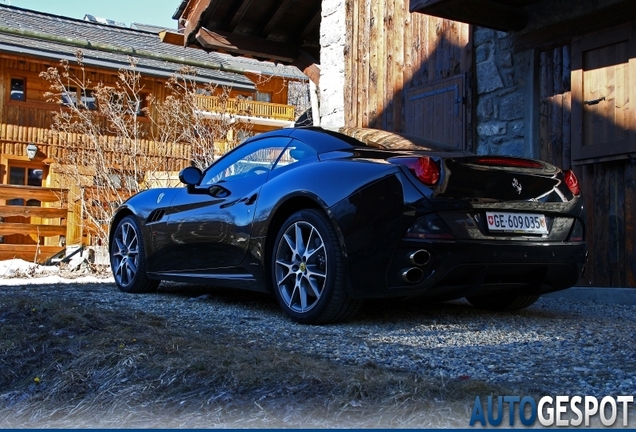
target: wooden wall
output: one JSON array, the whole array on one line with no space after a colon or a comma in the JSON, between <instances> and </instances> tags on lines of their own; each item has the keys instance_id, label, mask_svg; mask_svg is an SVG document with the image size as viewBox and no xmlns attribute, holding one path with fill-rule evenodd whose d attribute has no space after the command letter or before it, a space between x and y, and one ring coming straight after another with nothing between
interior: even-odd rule
<instances>
[{"instance_id":1,"label":"wooden wall","mask_svg":"<svg viewBox=\"0 0 636 432\"><path fill-rule=\"evenodd\" d=\"M539 138L540 158L557 166L567 169L571 167L571 90L570 47L568 45L539 53L540 82L539 89Z\"/></svg>"},{"instance_id":2,"label":"wooden wall","mask_svg":"<svg viewBox=\"0 0 636 432\"><path fill-rule=\"evenodd\" d=\"M27 57L17 57L0 53L0 122L9 124L49 128L52 117L52 110L58 110L59 104L48 102L44 94L50 90L49 84L39 76L40 72L44 71L49 67L58 67L59 63L45 61ZM96 86L100 82L113 85L117 80L117 70L99 70L94 68L86 67L86 78ZM14 101L9 98L10 78L25 78L27 88L25 101ZM165 80L150 78L141 80L144 87L143 93L151 93L161 100L166 95Z\"/></svg>"},{"instance_id":3,"label":"wooden wall","mask_svg":"<svg viewBox=\"0 0 636 432\"><path fill-rule=\"evenodd\" d=\"M566 45L552 50L539 53L540 81L539 87L540 103L539 133L540 137L540 158L547 161L566 168L572 167L579 179L585 202L587 219L586 236L590 253L585 275L578 284L582 286L609 287L636 287L636 161L632 158L609 161L598 160L581 163L572 160L572 127L572 105L570 55L571 51L570 46Z\"/></svg>"},{"instance_id":4,"label":"wooden wall","mask_svg":"<svg viewBox=\"0 0 636 432\"><path fill-rule=\"evenodd\" d=\"M408 13L408 2L397 0L376 1L372 0L360 1L348 0L346 4L347 28L345 51L345 122L347 126L367 126L390 131L407 132L406 112L411 99L406 96L417 90L437 89L436 85L458 77L465 83L461 96L461 113L471 113L472 45L471 29L469 25L425 15ZM464 145L471 149L471 133L465 133ZM470 129L470 115L466 115L461 128ZM447 118L439 114L438 119Z\"/></svg>"},{"instance_id":5,"label":"wooden wall","mask_svg":"<svg viewBox=\"0 0 636 432\"><path fill-rule=\"evenodd\" d=\"M272 97L271 103L284 104L288 104L288 86L287 84L288 80L282 77L270 76L266 76L261 74L249 73L244 74L255 84L257 91L262 92L270 93Z\"/></svg>"},{"instance_id":6,"label":"wooden wall","mask_svg":"<svg viewBox=\"0 0 636 432\"><path fill-rule=\"evenodd\" d=\"M581 285L616 287L636 287L636 163L626 159L616 161L587 164L575 167L584 194L587 211L587 239L590 249L590 257L587 270Z\"/></svg>"}]
</instances>

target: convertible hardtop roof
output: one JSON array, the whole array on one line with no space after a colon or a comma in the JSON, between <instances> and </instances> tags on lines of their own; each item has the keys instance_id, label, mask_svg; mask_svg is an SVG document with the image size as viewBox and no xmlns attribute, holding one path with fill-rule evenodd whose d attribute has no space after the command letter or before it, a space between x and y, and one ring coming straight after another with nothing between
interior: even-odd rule
<instances>
[{"instance_id":1,"label":"convertible hardtop roof","mask_svg":"<svg viewBox=\"0 0 636 432\"><path fill-rule=\"evenodd\" d=\"M368 128L345 127L330 129L318 127L302 127L300 128L289 129L289 136L300 139L315 146L318 151L327 151L344 150L364 146L380 149L395 150L410 150L472 154L430 139ZM319 144L316 140L320 140Z\"/></svg>"}]
</instances>

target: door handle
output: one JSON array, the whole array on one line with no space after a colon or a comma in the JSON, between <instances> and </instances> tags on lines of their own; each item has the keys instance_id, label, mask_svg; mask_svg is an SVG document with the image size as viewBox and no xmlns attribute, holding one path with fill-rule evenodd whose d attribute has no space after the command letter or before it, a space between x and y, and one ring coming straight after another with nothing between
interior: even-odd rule
<instances>
[{"instance_id":1,"label":"door handle","mask_svg":"<svg viewBox=\"0 0 636 432\"><path fill-rule=\"evenodd\" d=\"M604 97L603 97L593 100L584 101L584 104L589 106L593 105L597 105L598 104L602 101L606 100L606 98Z\"/></svg>"},{"instance_id":2,"label":"door handle","mask_svg":"<svg viewBox=\"0 0 636 432\"><path fill-rule=\"evenodd\" d=\"M212 185L208 190L209 194L213 197L218 198L224 198L228 197L231 193L230 191L222 186L216 185Z\"/></svg>"},{"instance_id":3,"label":"door handle","mask_svg":"<svg viewBox=\"0 0 636 432\"><path fill-rule=\"evenodd\" d=\"M253 205L257 198L257 194L253 194L253 195L245 200L245 204L248 205Z\"/></svg>"}]
</instances>

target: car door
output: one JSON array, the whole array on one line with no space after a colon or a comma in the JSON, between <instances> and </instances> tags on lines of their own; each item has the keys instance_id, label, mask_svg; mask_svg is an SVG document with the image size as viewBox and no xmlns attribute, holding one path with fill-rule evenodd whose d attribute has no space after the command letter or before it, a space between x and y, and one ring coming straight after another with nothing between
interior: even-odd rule
<instances>
[{"instance_id":1,"label":"car door","mask_svg":"<svg viewBox=\"0 0 636 432\"><path fill-rule=\"evenodd\" d=\"M207 273L239 266L245 256L251 235L250 230L260 189L265 183L272 168L289 142L291 138L279 137L272 137L250 142L239 147L216 162L206 171L200 184L193 188L185 188L177 194L171 204L166 226L167 246L162 256L160 268L169 270Z\"/></svg>"}]
</instances>

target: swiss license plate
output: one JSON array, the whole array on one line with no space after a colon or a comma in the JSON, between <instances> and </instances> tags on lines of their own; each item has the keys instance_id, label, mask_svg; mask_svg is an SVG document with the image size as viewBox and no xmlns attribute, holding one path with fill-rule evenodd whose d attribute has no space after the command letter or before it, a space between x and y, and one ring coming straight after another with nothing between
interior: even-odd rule
<instances>
[{"instance_id":1,"label":"swiss license plate","mask_svg":"<svg viewBox=\"0 0 636 432\"><path fill-rule=\"evenodd\" d=\"M487 227L490 231L501 232L512 232L538 234L548 234L545 215L541 214L517 213L501 212L486 212Z\"/></svg>"}]
</instances>

